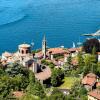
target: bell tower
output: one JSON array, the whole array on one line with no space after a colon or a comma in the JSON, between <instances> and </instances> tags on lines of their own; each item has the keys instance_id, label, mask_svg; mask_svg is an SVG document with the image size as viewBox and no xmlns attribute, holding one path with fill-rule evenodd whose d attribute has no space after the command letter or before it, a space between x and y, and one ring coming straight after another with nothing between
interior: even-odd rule
<instances>
[{"instance_id":1,"label":"bell tower","mask_svg":"<svg viewBox=\"0 0 100 100\"><path fill-rule=\"evenodd\" d=\"M46 39L45 34L42 42L42 48L43 58L46 59Z\"/></svg>"}]
</instances>

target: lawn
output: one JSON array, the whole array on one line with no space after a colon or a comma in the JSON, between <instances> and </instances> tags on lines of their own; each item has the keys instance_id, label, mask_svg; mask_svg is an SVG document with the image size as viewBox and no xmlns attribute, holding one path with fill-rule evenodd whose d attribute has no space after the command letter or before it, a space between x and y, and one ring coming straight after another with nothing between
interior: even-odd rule
<instances>
[{"instance_id":1,"label":"lawn","mask_svg":"<svg viewBox=\"0 0 100 100\"><path fill-rule=\"evenodd\" d=\"M63 80L64 83L59 86L58 88L63 89L72 89L70 88L74 85L75 81L80 80L80 78L72 77L65 77Z\"/></svg>"}]
</instances>

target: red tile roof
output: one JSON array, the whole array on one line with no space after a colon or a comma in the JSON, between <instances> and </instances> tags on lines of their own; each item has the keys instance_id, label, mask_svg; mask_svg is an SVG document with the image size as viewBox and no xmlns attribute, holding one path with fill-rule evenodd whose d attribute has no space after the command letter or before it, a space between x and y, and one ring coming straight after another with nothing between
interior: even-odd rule
<instances>
[{"instance_id":1,"label":"red tile roof","mask_svg":"<svg viewBox=\"0 0 100 100\"><path fill-rule=\"evenodd\" d=\"M93 86L97 81L97 76L95 74L91 73L87 74L82 80L82 84L87 85Z\"/></svg>"},{"instance_id":2,"label":"red tile roof","mask_svg":"<svg viewBox=\"0 0 100 100\"><path fill-rule=\"evenodd\" d=\"M16 91L12 93L14 94L13 95L18 98L22 97L24 95L23 91Z\"/></svg>"},{"instance_id":3,"label":"red tile roof","mask_svg":"<svg viewBox=\"0 0 100 100\"><path fill-rule=\"evenodd\" d=\"M12 55L12 54L8 52L4 52L2 55L6 57L11 57Z\"/></svg>"},{"instance_id":4,"label":"red tile roof","mask_svg":"<svg viewBox=\"0 0 100 100\"><path fill-rule=\"evenodd\" d=\"M96 90L98 89L94 90L88 93L88 95L89 95L97 99L98 100L100 100L100 90Z\"/></svg>"},{"instance_id":5,"label":"red tile roof","mask_svg":"<svg viewBox=\"0 0 100 100\"><path fill-rule=\"evenodd\" d=\"M97 52L98 55L100 55L100 52Z\"/></svg>"},{"instance_id":6,"label":"red tile roof","mask_svg":"<svg viewBox=\"0 0 100 100\"><path fill-rule=\"evenodd\" d=\"M100 87L100 82L97 82L96 85L96 87Z\"/></svg>"},{"instance_id":7,"label":"red tile roof","mask_svg":"<svg viewBox=\"0 0 100 100\"><path fill-rule=\"evenodd\" d=\"M87 77L96 78L98 76L93 73L90 73L86 75Z\"/></svg>"},{"instance_id":8,"label":"red tile roof","mask_svg":"<svg viewBox=\"0 0 100 100\"><path fill-rule=\"evenodd\" d=\"M35 76L38 80L45 80L51 77L51 69L48 67L44 69L43 72L36 73Z\"/></svg>"},{"instance_id":9,"label":"red tile roof","mask_svg":"<svg viewBox=\"0 0 100 100\"><path fill-rule=\"evenodd\" d=\"M77 49L75 48L71 48L67 50L69 50L69 52L76 52Z\"/></svg>"},{"instance_id":10,"label":"red tile roof","mask_svg":"<svg viewBox=\"0 0 100 100\"><path fill-rule=\"evenodd\" d=\"M43 56L43 54L41 50L40 52L36 53L35 52L35 57L40 58L44 57Z\"/></svg>"},{"instance_id":11,"label":"red tile roof","mask_svg":"<svg viewBox=\"0 0 100 100\"><path fill-rule=\"evenodd\" d=\"M68 51L71 52L81 51L81 47L77 48L69 48Z\"/></svg>"},{"instance_id":12,"label":"red tile roof","mask_svg":"<svg viewBox=\"0 0 100 100\"><path fill-rule=\"evenodd\" d=\"M49 50L48 48L48 53L51 52L51 54L61 54L68 53L68 51L62 48L50 48Z\"/></svg>"}]
</instances>

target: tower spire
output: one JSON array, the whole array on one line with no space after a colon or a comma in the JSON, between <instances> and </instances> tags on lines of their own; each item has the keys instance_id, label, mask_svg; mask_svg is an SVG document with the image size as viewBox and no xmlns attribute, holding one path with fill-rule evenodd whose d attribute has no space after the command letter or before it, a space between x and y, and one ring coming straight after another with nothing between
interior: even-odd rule
<instances>
[{"instance_id":1,"label":"tower spire","mask_svg":"<svg viewBox=\"0 0 100 100\"><path fill-rule=\"evenodd\" d=\"M44 33L44 35L43 40L46 41L46 37Z\"/></svg>"},{"instance_id":2,"label":"tower spire","mask_svg":"<svg viewBox=\"0 0 100 100\"><path fill-rule=\"evenodd\" d=\"M42 44L42 48L43 58L46 59L46 38L45 33L43 39Z\"/></svg>"}]
</instances>

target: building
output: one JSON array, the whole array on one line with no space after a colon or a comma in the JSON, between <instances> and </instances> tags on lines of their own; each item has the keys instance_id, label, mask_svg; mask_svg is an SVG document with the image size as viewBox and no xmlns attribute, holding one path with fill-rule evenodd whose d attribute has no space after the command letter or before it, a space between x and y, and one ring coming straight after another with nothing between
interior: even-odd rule
<instances>
[{"instance_id":1,"label":"building","mask_svg":"<svg viewBox=\"0 0 100 100\"><path fill-rule=\"evenodd\" d=\"M31 53L31 46L28 44L22 44L18 46L19 52L18 56L19 55L20 64L21 64L26 67L33 71L35 73L37 73L38 67L37 69L38 65L36 61L35 62L33 55Z\"/></svg>"},{"instance_id":2,"label":"building","mask_svg":"<svg viewBox=\"0 0 100 100\"><path fill-rule=\"evenodd\" d=\"M98 76L93 73L91 73L87 74L82 80L82 83L84 86L88 91L93 89L96 88L96 84L98 81Z\"/></svg>"},{"instance_id":3,"label":"building","mask_svg":"<svg viewBox=\"0 0 100 100\"><path fill-rule=\"evenodd\" d=\"M53 60L58 56L63 56L64 58L65 54L67 55L68 53L68 56L70 52L67 52L69 51L63 48L50 48L49 50L48 48L47 55L49 58L49 59Z\"/></svg>"},{"instance_id":4,"label":"building","mask_svg":"<svg viewBox=\"0 0 100 100\"><path fill-rule=\"evenodd\" d=\"M19 99L26 94L22 91L15 91L11 93L13 94L12 95L18 99Z\"/></svg>"},{"instance_id":5,"label":"building","mask_svg":"<svg viewBox=\"0 0 100 100\"><path fill-rule=\"evenodd\" d=\"M78 56L76 55L81 51L82 47L78 48L69 48L68 50L70 53L72 57Z\"/></svg>"},{"instance_id":6,"label":"building","mask_svg":"<svg viewBox=\"0 0 100 100\"><path fill-rule=\"evenodd\" d=\"M42 50L43 58L46 59L46 37L44 36L42 43Z\"/></svg>"},{"instance_id":7,"label":"building","mask_svg":"<svg viewBox=\"0 0 100 100\"><path fill-rule=\"evenodd\" d=\"M88 100L100 100L100 90L96 89L97 90L90 91L88 94Z\"/></svg>"},{"instance_id":8,"label":"building","mask_svg":"<svg viewBox=\"0 0 100 100\"><path fill-rule=\"evenodd\" d=\"M96 84L97 89L99 86L100 88L100 82L99 80Z\"/></svg>"},{"instance_id":9,"label":"building","mask_svg":"<svg viewBox=\"0 0 100 100\"><path fill-rule=\"evenodd\" d=\"M51 78L51 69L49 67L45 67L45 68L41 70L41 72L35 74L35 76L42 84L46 82L45 81Z\"/></svg>"},{"instance_id":10,"label":"building","mask_svg":"<svg viewBox=\"0 0 100 100\"><path fill-rule=\"evenodd\" d=\"M100 52L96 53L98 54L98 62L100 62Z\"/></svg>"},{"instance_id":11,"label":"building","mask_svg":"<svg viewBox=\"0 0 100 100\"><path fill-rule=\"evenodd\" d=\"M35 73L35 77L42 83L44 83L44 81L49 79L51 76L51 72L50 68L46 66L43 70L42 66L43 67L39 61L36 60L38 59L35 59L33 54L31 52L31 45L27 44L23 43L25 44L20 44L18 47L18 51L15 53L4 52L2 55L2 57L1 61L3 65L6 65L11 64L16 62L22 65L30 70L31 70ZM43 53L45 53L45 55L41 56L45 59L46 55L46 42L44 37L43 44ZM42 52L41 53L42 55Z\"/></svg>"},{"instance_id":12,"label":"building","mask_svg":"<svg viewBox=\"0 0 100 100\"><path fill-rule=\"evenodd\" d=\"M25 44L20 44L18 47L18 51L15 53L4 52L2 55L2 57L1 61L3 65L7 65L12 63L16 63L16 62L21 64L31 70L35 73L37 73L38 69L39 69L37 61L35 60L31 52L31 45L27 44L23 43Z\"/></svg>"},{"instance_id":13,"label":"building","mask_svg":"<svg viewBox=\"0 0 100 100\"><path fill-rule=\"evenodd\" d=\"M2 55L1 60L2 63L4 64L5 61L5 65L7 63L9 63L13 62L12 54L13 56L13 54L5 51Z\"/></svg>"}]
</instances>

